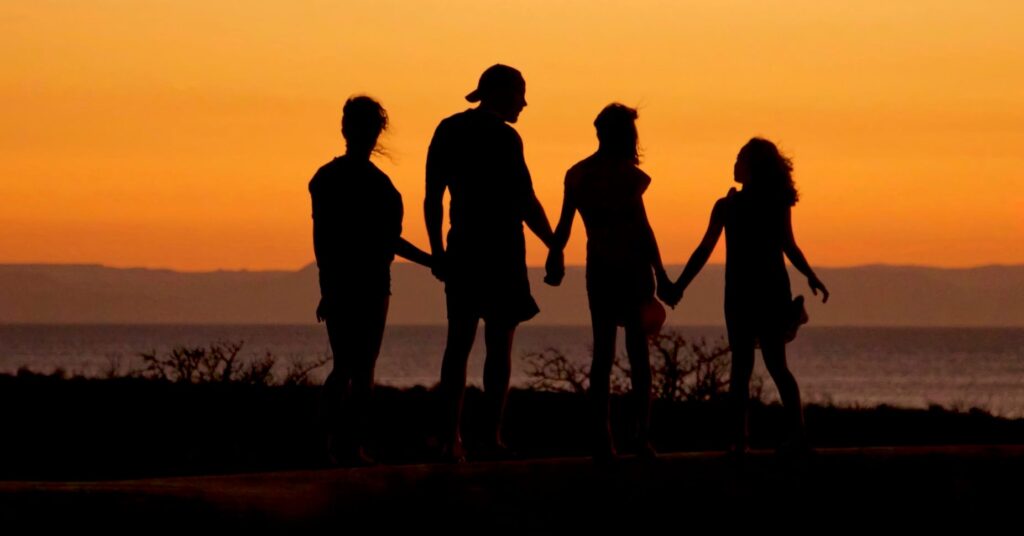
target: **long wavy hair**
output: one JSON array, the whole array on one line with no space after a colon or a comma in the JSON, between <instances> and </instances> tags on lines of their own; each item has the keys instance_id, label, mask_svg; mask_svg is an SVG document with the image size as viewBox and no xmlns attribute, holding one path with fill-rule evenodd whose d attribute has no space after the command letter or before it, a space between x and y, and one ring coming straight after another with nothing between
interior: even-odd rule
<instances>
[{"instance_id":1,"label":"long wavy hair","mask_svg":"<svg viewBox=\"0 0 1024 536\"><path fill-rule=\"evenodd\" d=\"M791 159L782 153L773 142L763 138L753 137L741 149L737 157L745 166L749 175L749 182L744 185L744 190L749 190L759 196L771 200L776 200L791 206L795 205L799 199L799 195L792 177L793 165Z\"/></svg>"},{"instance_id":2,"label":"long wavy hair","mask_svg":"<svg viewBox=\"0 0 1024 536\"><path fill-rule=\"evenodd\" d=\"M618 159L623 159L635 165L639 163L640 151L638 139L638 134L635 122L638 117L637 110L619 103L612 103L605 107L598 115L594 122L599 140L599 153Z\"/></svg>"},{"instance_id":3,"label":"long wavy hair","mask_svg":"<svg viewBox=\"0 0 1024 536\"><path fill-rule=\"evenodd\" d=\"M387 112L380 103L368 96L360 95L348 99L343 108L343 115L341 123L341 131L350 149L367 149L374 153L383 155L385 152L378 143L379 136L387 129L389 121Z\"/></svg>"}]
</instances>

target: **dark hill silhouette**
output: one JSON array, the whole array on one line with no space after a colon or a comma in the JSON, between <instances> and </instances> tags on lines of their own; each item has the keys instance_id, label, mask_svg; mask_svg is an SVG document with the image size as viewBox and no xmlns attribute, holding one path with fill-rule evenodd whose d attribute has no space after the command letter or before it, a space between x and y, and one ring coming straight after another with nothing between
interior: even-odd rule
<instances>
[{"instance_id":1,"label":"dark hill silhouette","mask_svg":"<svg viewBox=\"0 0 1024 536\"><path fill-rule=\"evenodd\" d=\"M0 323L258 323L315 324L314 312L318 298L316 268L311 265L296 271L246 271L180 272L166 270L110 268L98 265L0 265ZM818 275L827 280L833 296L826 308L809 300L810 325L913 326L1024 326L1024 265L992 266L963 269L873 265L847 268L821 268ZM393 265L393 295L389 322L393 325L412 324L444 324L443 288L426 269L405 263ZM530 268L531 285L542 311L531 325L554 324L589 325L582 267L568 267L564 283L556 289L542 284L543 268ZM669 310L669 324L722 325L723 266L709 264L687 290L686 299L677 310ZM802 279L794 276L794 293L808 294ZM680 267L672 266L668 273L679 274Z\"/></svg>"}]
</instances>

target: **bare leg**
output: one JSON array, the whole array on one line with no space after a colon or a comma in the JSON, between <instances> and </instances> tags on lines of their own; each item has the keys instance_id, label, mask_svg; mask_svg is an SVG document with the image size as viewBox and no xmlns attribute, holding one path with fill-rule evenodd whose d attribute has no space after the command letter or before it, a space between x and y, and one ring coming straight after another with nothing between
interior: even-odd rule
<instances>
[{"instance_id":1,"label":"bare leg","mask_svg":"<svg viewBox=\"0 0 1024 536\"><path fill-rule=\"evenodd\" d=\"M792 446L803 447L805 443L803 414L799 387L786 362L785 342L780 338L762 339L761 344L762 354L767 369L778 389L786 416L789 439Z\"/></svg>"},{"instance_id":2,"label":"bare leg","mask_svg":"<svg viewBox=\"0 0 1024 536\"><path fill-rule=\"evenodd\" d=\"M516 326L495 325L490 322L485 322L485 338L486 352L484 368L484 391L487 410L488 423L493 426L488 441L493 440L493 446L497 449L502 451L506 449L502 434L502 425L510 381L512 344Z\"/></svg>"},{"instance_id":3,"label":"bare leg","mask_svg":"<svg viewBox=\"0 0 1024 536\"><path fill-rule=\"evenodd\" d=\"M365 461L373 461L363 452L367 441L372 410L372 397L374 385L375 365L379 354L384 332L389 304L389 297L385 297L382 301L365 311L365 315L360 323L360 332L353 342L355 353L352 365L351 398L354 414L354 434L357 440L357 457Z\"/></svg>"},{"instance_id":4,"label":"bare leg","mask_svg":"<svg viewBox=\"0 0 1024 536\"><path fill-rule=\"evenodd\" d=\"M442 364L440 388L442 407L442 439L444 455L454 461L461 461L465 455L460 429L468 358L475 339L478 320L474 319L449 319L446 347Z\"/></svg>"},{"instance_id":5,"label":"bare leg","mask_svg":"<svg viewBox=\"0 0 1024 536\"><path fill-rule=\"evenodd\" d=\"M632 399L637 428L636 432L637 454L643 457L653 457L655 453L649 439L652 377L649 355L648 337L640 324L626 326L626 347L631 369Z\"/></svg>"},{"instance_id":6,"label":"bare leg","mask_svg":"<svg viewBox=\"0 0 1024 536\"><path fill-rule=\"evenodd\" d=\"M747 449L747 427L749 392L749 383L752 375L754 363L754 338L744 336L738 337L730 334L730 343L732 356L730 378L729 403L732 425L731 449L741 453Z\"/></svg>"},{"instance_id":7,"label":"bare leg","mask_svg":"<svg viewBox=\"0 0 1024 536\"><path fill-rule=\"evenodd\" d=\"M351 435L351 410L350 406L352 373L350 367L352 359L347 341L350 330L348 325L341 319L326 319L326 325L332 353L333 364L332 369L325 381L323 395L323 411L328 437L328 453L332 463L343 463L354 441Z\"/></svg>"},{"instance_id":8,"label":"bare leg","mask_svg":"<svg viewBox=\"0 0 1024 536\"><path fill-rule=\"evenodd\" d=\"M590 396L593 409L594 431L594 456L599 459L609 459L616 456L609 418L610 376L614 361L615 345L617 333L617 327L614 323L592 315L593 335L593 358L590 373Z\"/></svg>"},{"instance_id":9,"label":"bare leg","mask_svg":"<svg viewBox=\"0 0 1024 536\"><path fill-rule=\"evenodd\" d=\"M328 420L330 453L336 463L364 463L370 461L363 451L367 439L373 389L375 363L379 353L387 316L389 298L385 297L381 300L367 303L355 310L327 320L326 324L333 355L334 366L325 383L325 415Z\"/></svg>"}]
</instances>

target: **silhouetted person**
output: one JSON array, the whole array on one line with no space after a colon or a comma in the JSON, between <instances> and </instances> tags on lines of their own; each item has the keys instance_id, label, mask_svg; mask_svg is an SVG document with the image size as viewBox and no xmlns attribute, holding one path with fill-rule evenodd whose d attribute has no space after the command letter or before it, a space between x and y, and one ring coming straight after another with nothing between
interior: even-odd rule
<instances>
[{"instance_id":1,"label":"silhouetted person","mask_svg":"<svg viewBox=\"0 0 1024 536\"><path fill-rule=\"evenodd\" d=\"M427 157L424 211L436 276L446 283L448 326L447 341L442 366L440 388L443 401L443 449L445 457L456 462L465 458L460 428L467 363L479 320L484 319L486 351L484 378L486 409L489 426L485 447L497 455L508 454L500 432L510 379L512 341L517 324L533 317L539 310L530 292L525 259L524 223L548 245L552 234L547 217L535 195L518 133L507 123L515 123L526 104L524 79L518 70L504 65L493 65L482 74L477 88L465 98L480 105L444 119L435 131ZM443 196L446 188L450 195L450 229L447 236L447 248L442 240Z\"/></svg>"},{"instance_id":2,"label":"silhouetted person","mask_svg":"<svg viewBox=\"0 0 1024 536\"><path fill-rule=\"evenodd\" d=\"M424 265L430 265L430 256L401 238L403 207L401 196L388 177L370 161L371 154L378 150L377 140L389 121L386 112L375 100L365 96L349 98L344 107L341 130L346 142L346 153L320 168L309 183L312 206L314 248L319 274L321 300L316 312L317 319L325 321L333 355L333 368L325 383L325 413L328 423L329 453L333 462L347 465L373 463L364 450L376 360L382 340L390 297L390 267L395 254Z\"/></svg>"},{"instance_id":3,"label":"silhouetted person","mask_svg":"<svg viewBox=\"0 0 1024 536\"><path fill-rule=\"evenodd\" d=\"M766 367L777 387L787 416L789 439L784 448L806 449L802 408L798 384L787 366L785 348L787 337L797 322L784 256L806 277L813 293L823 292L823 302L828 300L829 294L825 286L816 276L795 241L791 219L791 208L799 198L792 177L792 163L768 140L753 137L739 152L734 167L734 180L743 186L741 191L732 190L714 205L706 234L692 255L677 283L677 295L681 297L683 291L707 262L724 228L726 236L725 318L732 355L730 383L732 450L740 454L746 450L749 384L754 364L754 350L759 344Z\"/></svg>"},{"instance_id":4,"label":"silhouetted person","mask_svg":"<svg viewBox=\"0 0 1024 536\"><path fill-rule=\"evenodd\" d=\"M657 334L664 319L664 310L655 298L656 285L671 288L646 213L642 197L651 182L650 177L637 167L639 160L635 109L614 103L602 109L594 122L599 142L598 151L575 165L567 172L561 216L555 231L555 241L548 258L546 282L558 285L564 274L563 248L568 240L576 210L580 212L587 234L586 282L593 329L593 360L590 373L590 388L595 424L594 451L598 459L610 459L616 455L609 420L609 381L615 355L617 327L624 326L630 368L638 453L643 456L655 456L649 441L651 374L647 337Z\"/></svg>"}]
</instances>

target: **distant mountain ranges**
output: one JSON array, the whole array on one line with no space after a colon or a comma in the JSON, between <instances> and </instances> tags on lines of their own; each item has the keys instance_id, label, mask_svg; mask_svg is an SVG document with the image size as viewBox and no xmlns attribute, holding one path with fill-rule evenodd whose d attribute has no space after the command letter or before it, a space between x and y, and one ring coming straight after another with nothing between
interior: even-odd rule
<instances>
[{"instance_id":1,"label":"distant mountain ranges","mask_svg":"<svg viewBox=\"0 0 1024 536\"><path fill-rule=\"evenodd\" d=\"M0 323L62 323L312 324L318 297L317 270L312 264L296 271L220 271L195 273L166 270L110 268L98 265L0 264ZM791 271L793 292L807 295L811 325L882 326L1024 326L1024 265L952 269L905 266L874 265L844 268L821 268L816 270L833 295L826 306L809 294L804 277ZM398 262L392 268L393 290L389 320L393 324L445 324L444 287L423 267ZM583 267L569 267L563 285L554 289L542 283L543 269L530 268L533 292L542 310L533 324L588 325L589 321ZM724 266L708 265L689 288L680 306L669 312L668 323L689 325L722 325ZM681 267L670 267L669 274L678 275Z\"/></svg>"}]
</instances>

